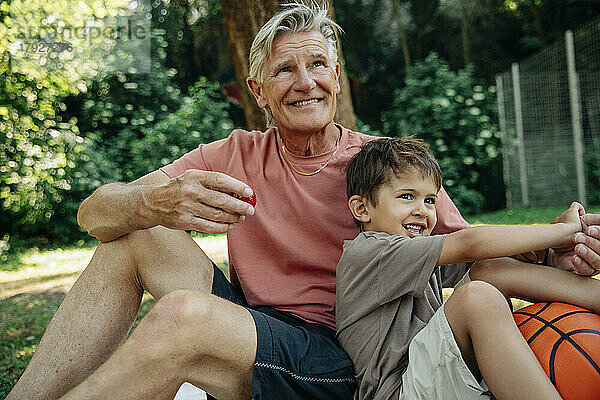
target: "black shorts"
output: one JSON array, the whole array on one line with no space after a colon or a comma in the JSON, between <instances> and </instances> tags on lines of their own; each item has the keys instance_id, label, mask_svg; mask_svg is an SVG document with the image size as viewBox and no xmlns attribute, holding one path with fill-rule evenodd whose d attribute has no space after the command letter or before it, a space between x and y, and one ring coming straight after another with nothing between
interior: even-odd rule
<instances>
[{"instance_id":1,"label":"black shorts","mask_svg":"<svg viewBox=\"0 0 600 400\"><path fill-rule=\"evenodd\" d=\"M333 330L321 324L307 322L291 314L264 306L248 307L244 296L235 289L215 265L212 293L247 308L254 319L257 331L257 350L253 373L253 399L260 400L314 399L325 400L352 399L356 386L351 359L340 347Z\"/></svg>"}]
</instances>

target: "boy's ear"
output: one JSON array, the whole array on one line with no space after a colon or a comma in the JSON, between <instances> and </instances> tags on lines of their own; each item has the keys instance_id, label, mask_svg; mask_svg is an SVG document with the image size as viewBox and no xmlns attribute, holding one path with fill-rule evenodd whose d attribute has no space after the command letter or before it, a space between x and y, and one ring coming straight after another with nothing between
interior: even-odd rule
<instances>
[{"instance_id":1,"label":"boy's ear","mask_svg":"<svg viewBox=\"0 0 600 400\"><path fill-rule=\"evenodd\" d=\"M367 206L365 200L361 196L357 195L352 195L348 201L348 205L355 219L363 223L367 223L371 220Z\"/></svg>"}]
</instances>

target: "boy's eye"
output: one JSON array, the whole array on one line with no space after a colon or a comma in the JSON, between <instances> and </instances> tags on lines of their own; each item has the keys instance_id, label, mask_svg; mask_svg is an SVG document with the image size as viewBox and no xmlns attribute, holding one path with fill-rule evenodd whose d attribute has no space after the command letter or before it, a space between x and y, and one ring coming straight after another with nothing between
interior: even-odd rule
<instances>
[{"instance_id":1,"label":"boy's eye","mask_svg":"<svg viewBox=\"0 0 600 400\"><path fill-rule=\"evenodd\" d=\"M412 200L413 196L410 194L401 194L399 197L399 198L407 200Z\"/></svg>"},{"instance_id":2,"label":"boy's eye","mask_svg":"<svg viewBox=\"0 0 600 400\"><path fill-rule=\"evenodd\" d=\"M436 203L436 199L434 198L427 198L426 200L425 198L425 203L430 204L434 204Z\"/></svg>"}]
</instances>

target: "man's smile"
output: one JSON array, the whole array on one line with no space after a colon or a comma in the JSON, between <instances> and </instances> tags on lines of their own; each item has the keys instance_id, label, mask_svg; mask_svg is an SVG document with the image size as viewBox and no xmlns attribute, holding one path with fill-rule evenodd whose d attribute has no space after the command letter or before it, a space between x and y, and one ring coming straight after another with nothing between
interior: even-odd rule
<instances>
[{"instance_id":1,"label":"man's smile","mask_svg":"<svg viewBox=\"0 0 600 400\"><path fill-rule=\"evenodd\" d=\"M323 98L314 98L312 99L296 101L289 104L296 107L300 107L316 103L320 102Z\"/></svg>"}]
</instances>

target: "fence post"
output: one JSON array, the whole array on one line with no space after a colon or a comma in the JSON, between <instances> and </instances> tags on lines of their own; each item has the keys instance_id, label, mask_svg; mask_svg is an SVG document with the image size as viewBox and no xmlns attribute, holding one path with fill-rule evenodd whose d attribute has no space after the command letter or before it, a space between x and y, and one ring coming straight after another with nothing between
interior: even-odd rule
<instances>
[{"instance_id":1,"label":"fence post","mask_svg":"<svg viewBox=\"0 0 600 400\"><path fill-rule=\"evenodd\" d=\"M512 66L513 93L514 97L516 124L516 128L518 144L519 163L520 175L521 195L522 203L525 207L529 206L529 200L527 176L526 163L525 159L524 136L522 110L520 84L519 67L517 63L513 63Z\"/></svg>"},{"instance_id":2,"label":"fence post","mask_svg":"<svg viewBox=\"0 0 600 400\"><path fill-rule=\"evenodd\" d=\"M578 193L578 201L585 206L587 202L585 182L583 134L581 118L581 108L579 88L578 75L576 70L573 34L571 30L565 31L565 37L567 61L569 90L571 118L575 158Z\"/></svg>"},{"instance_id":3,"label":"fence post","mask_svg":"<svg viewBox=\"0 0 600 400\"><path fill-rule=\"evenodd\" d=\"M513 207L512 196L512 192L510 188L509 160L508 149L509 144L506 121L505 106L504 98L503 79L501 74L496 74L496 81L499 125L502 147L503 169L503 179L505 186L505 197L508 209Z\"/></svg>"}]
</instances>

